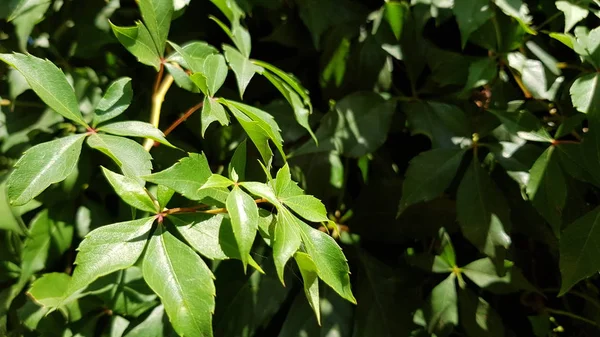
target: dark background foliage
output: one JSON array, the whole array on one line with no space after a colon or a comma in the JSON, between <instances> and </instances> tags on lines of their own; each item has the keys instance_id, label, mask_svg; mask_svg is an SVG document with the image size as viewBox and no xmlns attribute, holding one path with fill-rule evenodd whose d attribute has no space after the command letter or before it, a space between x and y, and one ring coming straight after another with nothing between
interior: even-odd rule
<instances>
[{"instance_id":1,"label":"dark background foliage","mask_svg":"<svg viewBox=\"0 0 600 337\"><path fill-rule=\"evenodd\" d=\"M214 324L215 336L444 336L598 336L600 320L599 283L597 272L557 298L561 288L561 231L598 205L597 170L582 168L584 160L553 159L559 173L541 173L546 195L533 198L528 189L532 167L549 145L533 141L548 134L552 148L579 146L582 137L590 144L596 141L585 133L594 126L586 117L599 110L576 111L569 91L576 78L599 70L583 62L576 52L548 33L563 33L566 19L554 0L527 1L531 21L520 25L516 18L505 14L501 2L518 9L521 1L475 1L489 5L490 17L465 36L458 7L470 1L415 0L408 2L353 0L238 0L247 15L244 21L253 38L252 58L266 61L296 76L309 91L315 111L310 120L320 144L317 148L308 133L295 122L292 109L263 77L255 76L242 99L272 114L280 126L294 177L308 193L320 198L341 230L336 235L349 261L357 307L322 287L322 324L319 328L304 296L298 271L289 266L285 289L276 278L268 247L257 243L252 255L263 264L266 275L250 272L245 276L237 261L215 262L217 300ZM70 272L79 242L90 229L131 218L130 211L107 185L97 166L114 167L107 158L84 152L77 174L45 191L29 209L11 207L0 195L0 304L0 335L120 336L123 330L147 319L158 302L137 274L121 290L113 288L81 301L82 319L67 324L58 312L41 319L22 287L13 302L10 294L16 284L24 231L46 208L56 231L48 234L46 256L37 272ZM138 62L114 37L106 21L123 26L141 18L136 1L53 1L49 8L22 21L0 21L0 52L25 51L52 61L71 77L84 113L92 108L109 82L124 75L133 78L133 103L121 119L147 121L155 72ZM46 108L13 69L0 68L1 121L0 163L5 175L26 148L65 133L70 126ZM436 274L434 255L445 256L450 267L463 266L492 254L478 246L481 241L464 234L460 215L486 207L496 208L511 243L488 260L496 263L492 282L511 289L499 290L462 275L458 291L438 286L463 274ZM193 115L168 136L169 141L187 152L205 152L214 172L227 166L237 144L246 137L240 126L210 127L202 139L199 113ZM230 41L208 15L223 16L210 1L194 0L182 9L170 28L169 40L178 43L201 39L217 47ZM200 98L174 85L166 96L159 128L164 131ZM154 171L166 169L185 153L160 145L152 150ZM399 209L407 184L429 180L438 188L420 188L428 196L409 202L399 216ZM577 25L594 29L600 24L598 2L568 1L588 13ZM247 178L263 179L257 150L251 147ZM526 280L519 280L516 271L503 280L502 254L520 270ZM564 244L569 247L584 246L599 239L592 231ZM463 183L482 177L492 182L479 195ZM239 98L234 77L229 76L221 92L224 97ZM463 151L449 177L441 179L437 170ZM422 166L412 161L433 149L437 151ZM593 96L592 105L600 101L597 87L583 88ZM166 323L154 336L174 334ZM450 237L457 263L448 261ZM514 118L515 104L528 115ZM486 223L478 223L480 230L493 232ZM591 248L588 259L597 259L597 251ZM393 6L401 15L387 16ZM537 34L527 34L525 27L531 27ZM104 282L109 285L116 281L108 276ZM472 198L459 197L461 190Z\"/></svg>"}]
</instances>

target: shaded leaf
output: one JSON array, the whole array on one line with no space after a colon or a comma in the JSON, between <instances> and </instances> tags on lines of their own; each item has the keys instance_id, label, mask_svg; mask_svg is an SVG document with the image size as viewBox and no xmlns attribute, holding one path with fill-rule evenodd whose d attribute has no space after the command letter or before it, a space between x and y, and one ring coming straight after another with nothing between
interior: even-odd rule
<instances>
[{"instance_id":1,"label":"shaded leaf","mask_svg":"<svg viewBox=\"0 0 600 337\"><path fill-rule=\"evenodd\" d=\"M460 320L461 324L469 336L480 336L501 337L505 337L505 329L501 318L497 312L490 306L490 304L467 288L465 289L461 289L459 293L460 309Z\"/></svg>"},{"instance_id":2,"label":"shaded leaf","mask_svg":"<svg viewBox=\"0 0 600 337\"><path fill-rule=\"evenodd\" d=\"M224 45L223 48L226 59L234 73L237 81L240 95L242 97L250 81L255 73L262 73L263 68L256 65L251 62L248 57L243 55L239 52L230 46Z\"/></svg>"},{"instance_id":3,"label":"shaded leaf","mask_svg":"<svg viewBox=\"0 0 600 337\"><path fill-rule=\"evenodd\" d=\"M201 113L201 120L202 128L201 133L203 138L207 129L212 122L217 121L223 126L229 125L229 117L226 112L223 106L216 100L207 96L204 98L204 102Z\"/></svg>"},{"instance_id":4,"label":"shaded leaf","mask_svg":"<svg viewBox=\"0 0 600 337\"><path fill-rule=\"evenodd\" d=\"M471 34L481 27L486 22L494 16L494 12L490 6L488 0L455 0L454 5L452 9L457 21L460 30L462 46L464 48Z\"/></svg>"},{"instance_id":5,"label":"shaded leaf","mask_svg":"<svg viewBox=\"0 0 600 337\"><path fill-rule=\"evenodd\" d=\"M514 266L512 262L504 260L504 275L500 276L494 263L488 258L484 258L472 262L461 268L462 273L480 287L489 290L493 292L502 294L510 292L514 292L520 290L525 290L535 292L537 291L533 285L525 278L520 269Z\"/></svg>"},{"instance_id":6,"label":"shaded leaf","mask_svg":"<svg viewBox=\"0 0 600 337\"><path fill-rule=\"evenodd\" d=\"M308 254L300 252L297 252L294 256L302 277L303 281L304 292L310 306L314 312L319 325L321 325L321 321L319 297L319 289L317 269L314 263Z\"/></svg>"},{"instance_id":7,"label":"shaded leaf","mask_svg":"<svg viewBox=\"0 0 600 337\"><path fill-rule=\"evenodd\" d=\"M426 327L428 333L444 336L450 331L459 324L458 313L458 299L455 282L456 277L455 274L450 274L445 280L440 283L434 288L426 301L424 308L418 310L415 314L414 319L415 323Z\"/></svg>"}]
</instances>

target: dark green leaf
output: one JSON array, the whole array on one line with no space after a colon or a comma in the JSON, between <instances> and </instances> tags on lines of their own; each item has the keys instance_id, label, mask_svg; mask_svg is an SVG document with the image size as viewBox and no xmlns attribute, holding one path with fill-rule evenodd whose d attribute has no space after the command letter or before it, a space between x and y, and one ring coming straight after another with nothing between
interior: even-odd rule
<instances>
[{"instance_id":1,"label":"dark green leaf","mask_svg":"<svg viewBox=\"0 0 600 337\"><path fill-rule=\"evenodd\" d=\"M456 106L435 102L424 102L414 102L403 104L403 109L406 113L409 124L412 134L422 134L430 138L434 148L443 147L454 147L466 141L470 141L471 135L469 124L463 111Z\"/></svg>"},{"instance_id":2,"label":"dark green leaf","mask_svg":"<svg viewBox=\"0 0 600 337\"><path fill-rule=\"evenodd\" d=\"M114 34L123 46L142 63L153 67L158 71L160 68L161 58L161 52L158 51L151 35L145 25L140 22L136 22L136 26L122 27L117 26L110 23Z\"/></svg>"},{"instance_id":3,"label":"dark green leaf","mask_svg":"<svg viewBox=\"0 0 600 337\"><path fill-rule=\"evenodd\" d=\"M418 310L415 314L414 322L425 327L430 334L434 333L440 336L446 335L459 323L458 310L458 299L455 281L456 275L451 273L448 277L434 288L426 301L424 308Z\"/></svg>"},{"instance_id":4,"label":"dark green leaf","mask_svg":"<svg viewBox=\"0 0 600 337\"><path fill-rule=\"evenodd\" d=\"M505 337L505 329L502 320L498 314L490 305L490 304L467 288L468 289L461 289L459 293L460 309L460 321L462 326L469 336L480 336L501 337Z\"/></svg>"},{"instance_id":5,"label":"dark green leaf","mask_svg":"<svg viewBox=\"0 0 600 337\"><path fill-rule=\"evenodd\" d=\"M484 258L472 262L465 266L460 268L463 274L480 287L500 294L522 290L535 292L537 291L524 276L521 271L509 261L504 260L504 269L505 275L499 276L496 266L493 261L488 258Z\"/></svg>"},{"instance_id":6,"label":"dark green leaf","mask_svg":"<svg viewBox=\"0 0 600 337\"><path fill-rule=\"evenodd\" d=\"M490 6L488 0L455 0L453 8L453 12L456 18L461 34L462 47L464 48L470 35L483 25L483 24L494 16L494 12Z\"/></svg>"},{"instance_id":7,"label":"dark green leaf","mask_svg":"<svg viewBox=\"0 0 600 337\"><path fill-rule=\"evenodd\" d=\"M245 139L237 146L235 151L232 157L228 167L228 173L230 178L233 179L232 173L235 169L235 173L238 177L238 181L244 181L245 177L247 157L247 144Z\"/></svg>"},{"instance_id":8,"label":"dark green leaf","mask_svg":"<svg viewBox=\"0 0 600 337\"><path fill-rule=\"evenodd\" d=\"M79 134L58 139L37 145L27 150L15 165L15 169L8 178L7 185L7 192L11 204L16 205L23 205L30 201L52 184L62 181L68 177L76 167L85 135Z\"/></svg>"},{"instance_id":9,"label":"dark green leaf","mask_svg":"<svg viewBox=\"0 0 600 337\"><path fill-rule=\"evenodd\" d=\"M447 149L442 148L424 152L411 160L409 167L405 175L402 198L399 208L398 213L402 213L407 207L413 204L434 199L442 194L453 180L455 175L462 160L465 150L457 149Z\"/></svg>"},{"instance_id":10,"label":"dark green leaf","mask_svg":"<svg viewBox=\"0 0 600 337\"><path fill-rule=\"evenodd\" d=\"M156 49L161 57L163 56L165 45L169 31L172 15L174 10L173 5L173 1L155 0L139 0L139 5L142 17L156 47Z\"/></svg>"},{"instance_id":11,"label":"dark green leaf","mask_svg":"<svg viewBox=\"0 0 600 337\"><path fill-rule=\"evenodd\" d=\"M522 109L518 109L515 111L502 111L491 109L489 111L495 115L503 124L507 129L510 132L525 140L540 142L545 142L552 143L553 138L541 124L539 120L534 115L527 111Z\"/></svg>"},{"instance_id":12,"label":"dark green leaf","mask_svg":"<svg viewBox=\"0 0 600 337\"><path fill-rule=\"evenodd\" d=\"M463 90L467 90L485 85L492 81L498 74L496 60L492 58L488 57L486 58L482 58L470 64L469 69L469 73L467 81Z\"/></svg>"}]
</instances>

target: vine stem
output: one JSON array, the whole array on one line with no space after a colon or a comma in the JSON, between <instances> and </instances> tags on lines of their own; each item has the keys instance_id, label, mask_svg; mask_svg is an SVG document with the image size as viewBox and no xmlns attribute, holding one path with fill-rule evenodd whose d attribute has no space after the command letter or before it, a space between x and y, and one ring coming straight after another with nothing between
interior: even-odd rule
<instances>
[{"instance_id":1,"label":"vine stem","mask_svg":"<svg viewBox=\"0 0 600 337\"><path fill-rule=\"evenodd\" d=\"M203 107L204 102L203 101L195 105L186 111L184 115L183 115L169 126L164 132L165 137L169 134L178 126L188 118L196 111Z\"/></svg>"},{"instance_id":2,"label":"vine stem","mask_svg":"<svg viewBox=\"0 0 600 337\"><path fill-rule=\"evenodd\" d=\"M161 63L161 69L157 75L154 87L154 91L152 97L152 105L151 110L150 123L157 128L159 124L162 105L166 94L168 91L174 80L170 74L166 75L160 84L161 85L157 85L161 78L163 73L163 66ZM145 139L144 144L144 148L147 152L151 149L154 143L153 139Z\"/></svg>"},{"instance_id":3,"label":"vine stem","mask_svg":"<svg viewBox=\"0 0 600 337\"><path fill-rule=\"evenodd\" d=\"M545 308L544 310L549 313L552 314L564 316L587 323L596 327L600 327L595 321L586 318L567 311L559 310L560 309Z\"/></svg>"}]
</instances>

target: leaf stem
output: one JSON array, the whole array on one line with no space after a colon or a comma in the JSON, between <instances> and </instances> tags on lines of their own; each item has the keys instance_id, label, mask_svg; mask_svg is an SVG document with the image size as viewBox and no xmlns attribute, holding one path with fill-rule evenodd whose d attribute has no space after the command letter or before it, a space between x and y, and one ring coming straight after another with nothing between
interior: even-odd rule
<instances>
[{"instance_id":1,"label":"leaf stem","mask_svg":"<svg viewBox=\"0 0 600 337\"><path fill-rule=\"evenodd\" d=\"M178 126L188 118L196 111L202 108L204 102L203 101L195 105L186 111L184 115L183 115L169 126L164 132L165 137L169 134Z\"/></svg>"},{"instance_id":2,"label":"leaf stem","mask_svg":"<svg viewBox=\"0 0 600 337\"><path fill-rule=\"evenodd\" d=\"M150 119L150 123L157 128L159 124L162 105L166 94L173 82L174 78L170 75L165 76L160 85L156 89L152 96L152 106ZM154 143L154 140L147 138L144 142L144 148L147 152L151 149ZM158 80L160 74L162 77L160 70L157 78Z\"/></svg>"},{"instance_id":3,"label":"leaf stem","mask_svg":"<svg viewBox=\"0 0 600 337\"><path fill-rule=\"evenodd\" d=\"M208 205L200 204L190 207L181 207L169 209L161 213L163 216L167 216L171 214L188 213L194 213L215 214L219 214L228 212L226 208L219 208L204 210L201 209L211 207ZM264 198L260 198L254 200L256 204L265 203L269 201Z\"/></svg>"},{"instance_id":4,"label":"leaf stem","mask_svg":"<svg viewBox=\"0 0 600 337\"><path fill-rule=\"evenodd\" d=\"M586 318L567 311L559 310L560 309L545 308L544 310L547 312L552 314L565 316L577 320L587 323L596 327L600 327L595 321Z\"/></svg>"}]
</instances>

